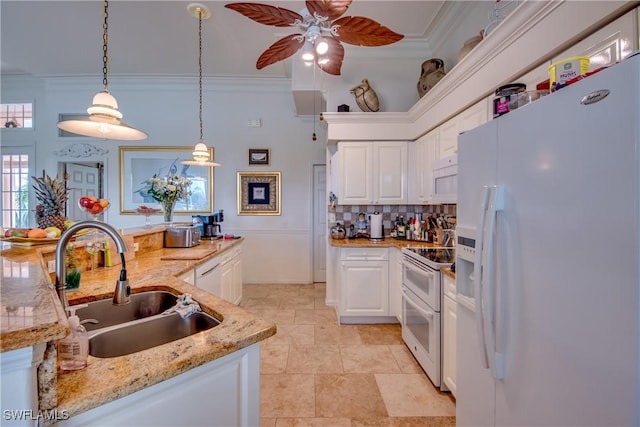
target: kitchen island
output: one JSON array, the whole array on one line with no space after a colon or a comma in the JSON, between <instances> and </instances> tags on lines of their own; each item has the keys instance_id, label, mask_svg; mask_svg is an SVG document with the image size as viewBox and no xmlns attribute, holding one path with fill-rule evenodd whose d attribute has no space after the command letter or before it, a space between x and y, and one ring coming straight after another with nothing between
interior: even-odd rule
<instances>
[{"instance_id":1,"label":"kitchen island","mask_svg":"<svg viewBox=\"0 0 640 427\"><path fill-rule=\"evenodd\" d=\"M39 394L37 411L54 411L58 419L37 419L41 426L58 420L73 426L78 419L111 404L134 398L132 407L152 410L141 419L128 408L112 416L128 415L129 423L144 424L158 418L162 408L170 406L166 398L136 401L136 395L179 379L192 371L198 374L175 388L164 391L183 404L190 385L197 384L207 368L216 364L228 368L216 381L210 381L209 399L222 388L223 393L232 394L224 380L238 381L236 389L246 395L233 397L238 406L232 417L243 424L257 424L259 417L259 342L276 333L275 325L259 318L233 304L175 278L214 256L230 249L242 240L205 241L198 249L209 249L212 255L190 260L161 260L167 255L191 249L154 248L152 244L140 249L134 258L125 262L133 293L152 290L168 291L178 295L188 292L204 311L220 321L218 326L176 341L124 356L109 358L89 357L87 369L67 372L56 369L55 341L67 335L68 323L49 277L44 271L45 261L56 247L52 245L27 248L3 245L0 257L3 267L0 306L2 313L1 339L3 352L47 345L37 376ZM112 297L120 265L82 272L80 289L66 293L71 305ZM217 402L206 403L201 396L188 396L191 401L209 405L209 418L200 421L215 425L230 419L227 414L213 413ZM135 230L130 233L139 239L158 240L153 235L142 230ZM183 423L191 424L198 421L189 411L179 416ZM177 420L160 416L162 423L169 424ZM112 424L119 418L110 416L102 421ZM215 368L209 376L216 379ZM228 411L234 412L234 407L227 407ZM20 410L29 408L2 408ZM159 408L152 409L154 402Z\"/></svg>"}]
</instances>

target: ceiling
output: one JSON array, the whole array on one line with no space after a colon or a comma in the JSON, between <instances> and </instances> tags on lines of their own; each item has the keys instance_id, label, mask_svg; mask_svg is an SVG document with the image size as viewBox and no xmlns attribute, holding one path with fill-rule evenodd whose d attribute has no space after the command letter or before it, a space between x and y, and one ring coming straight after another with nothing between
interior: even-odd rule
<instances>
[{"instance_id":1,"label":"ceiling","mask_svg":"<svg viewBox=\"0 0 640 427\"><path fill-rule=\"evenodd\" d=\"M0 54L2 74L30 74L38 76L102 75L102 1L44 1L2 0L0 4L1 24L1 49ZM156 74L180 76L197 75L198 21L186 10L191 1L112 0L109 4L109 49L111 74L142 75ZM255 69L256 60L263 51L278 39L294 31L259 24L225 7L230 1L200 1L211 9L212 17L203 22L203 73L208 76L233 77L290 77L289 61L282 61L260 70ZM354 0L345 16L366 16L405 36L405 40L384 49L401 49L408 44L419 42L424 43L430 33L435 18L453 2L439 1ZM265 0L264 3L300 12L304 7L304 0L272 1ZM358 60L353 52L359 49L383 49L345 46L345 63Z\"/></svg>"}]
</instances>

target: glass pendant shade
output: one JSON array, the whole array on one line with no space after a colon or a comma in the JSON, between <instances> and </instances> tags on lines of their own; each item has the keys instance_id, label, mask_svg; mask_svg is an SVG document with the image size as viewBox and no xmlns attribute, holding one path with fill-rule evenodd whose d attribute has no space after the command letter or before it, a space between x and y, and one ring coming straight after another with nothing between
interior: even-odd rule
<instances>
[{"instance_id":1,"label":"glass pendant shade","mask_svg":"<svg viewBox=\"0 0 640 427\"><path fill-rule=\"evenodd\" d=\"M199 46L198 53L199 75L199 126L200 138L192 153L194 159L181 161L181 164L196 166L216 167L222 165L219 163L211 161L209 150L203 140L202 107L202 19L208 19L211 15L209 9L204 5L197 3L193 3L188 6L188 11L198 19L198 36Z\"/></svg>"},{"instance_id":2,"label":"glass pendant shade","mask_svg":"<svg viewBox=\"0 0 640 427\"><path fill-rule=\"evenodd\" d=\"M316 45L316 51L319 55L323 55L328 52L329 46L327 42L322 38L321 38L317 40Z\"/></svg>"},{"instance_id":3,"label":"glass pendant shade","mask_svg":"<svg viewBox=\"0 0 640 427\"><path fill-rule=\"evenodd\" d=\"M103 47L103 83L104 87L103 91L97 93L94 97L92 106L87 109L89 116L75 119L61 121L57 123L57 127L68 132L80 135L106 139L121 140L141 140L146 139L148 135L144 132L130 126L121 121L123 115L118 109L118 105L116 99L108 91L108 47L107 43L108 37L108 1L104 0Z\"/></svg>"},{"instance_id":4,"label":"glass pendant shade","mask_svg":"<svg viewBox=\"0 0 640 427\"><path fill-rule=\"evenodd\" d=\"M94 96L92 106L87 109L89 116L85 118L79 118L62 121L57 124L57 127L65 131L81 135L106 139L123 140L141 140L146 139L148 135L144 132L130 126L121 121L122 114L118 109L118 105L116 99L106 90L98 93Z\"/></svg>"}]
</instances>

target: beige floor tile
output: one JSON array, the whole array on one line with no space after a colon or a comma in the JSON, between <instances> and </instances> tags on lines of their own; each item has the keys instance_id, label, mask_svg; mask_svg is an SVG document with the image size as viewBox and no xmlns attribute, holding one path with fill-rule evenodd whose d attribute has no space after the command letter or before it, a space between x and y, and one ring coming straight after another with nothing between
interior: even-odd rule
<instances>
[{"instance_id":1,"label":"beige floor tile","mask_svg":"<svg viewBox=\"0 0 640 427\"><path fill-rule=\"evenodd\" d=\"M247 308L247 310L251 312L257 316L274 323L277 325L290 325L294 324L296 310L292 309L287 310L274 308Z\"/></svg>"},{"instance_id":2,"label":"beige floor tile","mask_svg":"<svg viewBox=\"0 0 640 427\"><path fill-rule=\"evenodd\" d=\"M286 372L287 361L289 356L289 351L290 347L289 344L277 344L267 345L261 343L260 351L261 351L260 359L261 363L261 374L281 374Z\"/></svg>"},{"instance_id":3,"label":"beige floor tile","mask_svg":"<svg viewBox=\"0 0 640 427\"><path fill-rule=\"evenodd\" d=\"M260 416L266 418L295 417L315 417L315 383L313 375L291 374L282 374L278 375L268 374L262 374L260 380Z\"/></svg>"},{"instance_id":4,"label":"beige floor tile","mask_svg":"<svg viewBox=\"0 0 640 427\"><path fill-rule=\"evenodd\" d=\"M276 427L276 423L277 419L275 418L260 418L260 427Z\"/></svg>"},{"instance_id":5,"label":"beige floor tile","mask_svg":"<svg viewBox=\"0 0 640 427\"><path fill-rule=\"evenodd\" d=\"M342 357L344 370L347 373L400 373L401 370L387 345L341 345L340 352Z\"/></svg>"},{"instance_id":6,"label":"beige floor tile","mask_svg":"<svg viewBox=\"0 0 640 427\"><path fill-rule=\"evenodd\" d=\"M281 309L315 309L315 301L313 296L304 296L294 295L292 296L285 296L280 300L279 307Z\"/></svg>"},{"instance_id":7,"label":"beige floor tile","mask_svg":"<svg viewBox=\"0 0 640 427\"><path fill-rule=\"evenodd\" d=\"M294 323L299 324L318 324L322 325L324 324L328 324L332 325L337 323L337 317L334 309L296 309Z\"/></svg>"},{"instance_id":8,"label":"beige floor tile","mask_svg":"<svg viewBox=\"0 0 640 427\"><path fill-rule=\"evenodd\" d=\"M274 285L265 285L253 284L247 285L246 283L243 287L243 297L250 298L263 298L267 297L273 293L273 289Z\"/></svg>"},{"instance_id":9,"label":"beige floor tile","mask_svg":"<svg viewBox=\"0 0 640 427\"><path fill-rule=\"evenodd\" d=\"M379 324L377 325L358 325L359 330L364 344L382 345L403 344L400 324Z\"/></svg>"},{"instance_id":10,"label":"beige floor tile","mask_svg":"<svg viewBox=\"0 0 640 427\"><path fill-rule=\"evenodd\" d=\"M382 398L376 385L375 379L372 374L317 374L315 378L316 382L316 417L372 417L388 417Z\"/></svg>"},{"instance_id":11,"label":"beige floor tile","mask_svg":"<svg viewBox=\"0 0 640 427\"><path fill-rule=\"evenodd\" d=\"M398 345L389 345L389 348L394 358L398 364L400 368L402 373L425 373L410 351L403 343Z\"/></svg>"},{"instance_id":12,"label":"beige floor tile","mask_svg":"<svg viewBox=\"0 0 640 427\"><path fill-rule=\"evenodd\" d=\"M326 300L325 296L314 296L315 306L316 309L331 309L335 311L335 309L331 306L326 305Z\"/></svg>"},{"instance_id":13,"label":"beige floor tile","mask_svg":"<svg viewBox=\"0 0 640 427\"><path fill-rule=\"evenodd\" d=\"M340 325L333 323L335 324L329 324L315 325L315 342L317 345L334 344L350 344L354 345L363 343L357 326L355 325Z\"/></svg>"},{"instance_id":14,"label":"beige floor tile","mask_svg":"<svg viewBox=\"0 0 640 427\"><path fill-rule=\"evenodd\" d=\"M279 307L282 298L275 296L271 295L271 296L259 298L246 298L243 296L241 307L249 309L274 309Z\"/></svg>"},{"instance_id":15,"label":"beige floor tile","mask_svg":"<svg viewBox=\"0 0 640 427\"><path fill-rule=\"evenodd\" d=\"M278 418L275 427L351 427L351 420L348 418Z\"/></svg>"},{"instance_id":16,"label":"beige floor tile","mask_svg":"<svg viewBox=\"0 0 640 427\"><path fill-rule=\"evenodd\" d=\"M318 346L320 345L313 345L311 346L300 346L291 348L286 367L286 373L343 373L342 362L339 347L334 345Z\"/></svg>"},{"instance_id":17,"label":"beige floor tile","mask_svg":"<svg viewBox=\"0 0 640 427\"><path fill-rule=\"evenodd\" d=\"M430 416L455 416L455 406L449 394L438 392L424 374L375 374L375 378L384 401L386 409L391 417Z\"/></svg>"},{"instance_id":18,"label":"beige floor tile","mask_svg":"<svg viewBox=\"0 0 640 427\"><path fill-rule=\"evenodd\" d=\"M351 419L351 427L456 427L456 421L455 417L450 417L430 416L428 417L405 417L383 418L355 418Z\"/></svg>"},{"instance_id":19,"label":"beige floor tile","mask_svg":"<svg viewBox=\"0 0 640 427\"><path fill-rule=\"evenodd\" d=\"M278 325L276 334L265 340L266 345L279 344L289 344L293 346L298 346L313 345L315 341L314 334L314 325Z\"/></svg>"}]
</instances>

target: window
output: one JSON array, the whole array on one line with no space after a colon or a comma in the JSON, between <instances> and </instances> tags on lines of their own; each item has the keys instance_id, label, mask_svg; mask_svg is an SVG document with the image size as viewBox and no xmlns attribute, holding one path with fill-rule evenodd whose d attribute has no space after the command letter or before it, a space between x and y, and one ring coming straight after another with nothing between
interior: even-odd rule
<instances>
[{"instance_id":1,"label":"window","mask_svg":"<svg viewBox=\"0 0 640 427\"><path fill-rule=\"evenodd\" d=\"M12 103L10 104L0 104L0 123L2 123L5 128L33 128L33 103Z\"/></svg>"},{"instance_id":2,"label":"window","mask_svg":"<svg viewBox=\"0 0 640 427\"><path fill-rule=\"evenodd\" d=\"M1 212L0 225L5 228L27 228L29 225L29 154L2 154L1 161L2 170L0 183L1 185L1 201L0 206Z\"/></svg>"}]
</instances>

